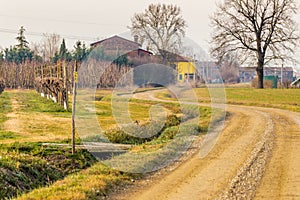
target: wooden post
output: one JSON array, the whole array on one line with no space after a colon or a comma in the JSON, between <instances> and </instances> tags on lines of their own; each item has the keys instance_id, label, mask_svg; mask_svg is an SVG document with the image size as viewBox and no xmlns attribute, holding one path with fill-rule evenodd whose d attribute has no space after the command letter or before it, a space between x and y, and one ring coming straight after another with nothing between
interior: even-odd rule
<instances>
[{"instance_id":1,"label":"wooden post","mask_svg":"<svg viewBox=\"0 0 300 200\"><path fill-rule=\"evenodd\" d=\"M52 74L52 68L53 68L51 64L50 66L50 77L52 78L53 77Z\"/></svg>"},{"instance_id":2,"label":"wooden post","mask_svg":"<svg viewBox=\"0 0 300 200\"><path fill-rule=\"evenodd\" d=\"M78 79L77 66L77 62L75 61L73 77L74 77L73 80L73 92L72 109L72 154L76 153L75 152L75 113L76 97L76 92Z\"/></svg>"},{"instance_id":3,"label":"wooden post","mask_svg":"<svg viewBox=\"0 0 300 200\"><path fill-rule=\"evenodd\" d=\"M69 110L68 95L68 85L67 70L66 61L63 62L63 67L64 85L65 95L66 95L64 99L64 102L63 102L65 110L69 111L67 110Z\"/></svg>"}]
</instances>

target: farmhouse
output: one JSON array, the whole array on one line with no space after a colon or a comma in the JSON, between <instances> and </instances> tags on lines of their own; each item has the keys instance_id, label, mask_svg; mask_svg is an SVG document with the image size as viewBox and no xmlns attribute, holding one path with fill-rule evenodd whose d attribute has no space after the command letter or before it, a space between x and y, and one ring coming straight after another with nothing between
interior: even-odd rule
<instances>
[{"instance_id":1,"label":"farmhouse","mask_svg":"<svg viewBox=\"0 0 300 200\"><path fill-rule=\"evenodd\" d=\"M162 57L154 54L152 52L142 49L140 44L137 42L137 38L133 41L123 38L119 36L114 36L109 38L99 41L92 43L91 46L95 48L101 48L106 55L115 56L115 58L121 56L125 56L127 60L131 67L135 67L143 64L154 63L164 63ZM196 79L196 73L195 64L192 60L174 53L168 52L167 55L167 60L169 65L178 72L178 82L188 82Z\"/></svg>"},{"instance_id":2,"label":"farmhouse","mask_svg":"<svg viewBox=\"0 0 300 200\"><path fill-rule=\"evenodd\" d=\"M196 72L196 68L194 60L188 58L174 53L168 52L164 55L166 55L167 62L173 69L177 71L177 75L179 83L180 82L188 82L195 81L197 77ZM160 57L161 62L163 62L161 58Z\"/></svg>"}]
</instances>

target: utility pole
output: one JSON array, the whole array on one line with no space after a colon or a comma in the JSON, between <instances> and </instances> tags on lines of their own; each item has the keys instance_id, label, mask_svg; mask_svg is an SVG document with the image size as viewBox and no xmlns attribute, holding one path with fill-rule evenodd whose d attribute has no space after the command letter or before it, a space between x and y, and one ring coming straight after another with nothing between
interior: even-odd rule
<instances>
[{"instance_id":1,"label":"utility pole","mask_svg":"<svg viewBox=\"0 0 300 200\"><path fill-rule=\"evenodd\" d=\"M72 142L71 140L72 144L72 154L76 153L75 152L75 113L76 109L75 111L76 101L76 94L78 78L77 66L77 62L76 60L74 65L73 82L73 92L72 109Z\"/></svg>"},{"instance_id":2,"label":"utility pole","mask_svg":"<svg viewBox=\"0 0 300 200\"><path fill-rule=\"evenodd\" d=\"M282 61L281 72L281 87L283 87L283 63Z\"/></svg>"}]
</instances>

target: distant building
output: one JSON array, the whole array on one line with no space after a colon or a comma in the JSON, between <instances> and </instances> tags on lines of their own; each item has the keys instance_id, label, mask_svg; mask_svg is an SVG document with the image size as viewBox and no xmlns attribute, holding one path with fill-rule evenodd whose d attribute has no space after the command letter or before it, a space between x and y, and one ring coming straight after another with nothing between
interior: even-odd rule
<instances>
[{"instance_id":1,"label":"distant building","mask_svg":"<svg viewBox=\"0 0 300 200\"><path fill-rule=\"evenodd\" d=\"M122 55L134 50L138 50L141 45L139 43L132 41L126 39L116 35L109 38L95 42L91 44L91 47L102 47L105 53L107 54L114 55L112 54Z\"/></svg>"},{"instance_id":2,"label":"distant building","mask_svg":"<svg viewBox=\"0 0 300 200\"><path fill-rule=\"evenodd\" d=\"M247 83L252 81L256 76L256 67L239 67L239 81L242 83Z\"/></svg>"},{"instance_id":3,"label":"distant building","mask_svg":"<svg viewBox=\"0 0 300 200\"><path fill-rule=\"evenodd\" d=\"M222 79L221 81L220 69L219 65L216 64L218 63L211 61L197 61L196 64L197 71L203 81L207 83L222 83L223 81Z\"/></svg>"},{"instance_id":4,"label":"distant building","mask_svg":"<svg viewBox=\"0 0 300 200\"><path fill-rule=\"evenodd\" d=\"M294 69L291 67L264 67L264 76L274 76L278 77L278 80L281 81L286 82L290 81L291 83L294 79ZM240 67L239 70L239 78L240 82L251 82L257 75L256 71L256 67Z\"/></svg>"},{"instance_id":5,"label":"distant building","mask_svg":"<svg viewBox=\"0 0 300 200\"><path fill-rule=\"evenodd\" d=\"M280 83L281 79L282 81L283 82L292 82L294 79L294 71L292 67L265 67L264 71L264 75L267 76L277 76Z\"/></svg>"},{"instance_id":6,"label":"distant building","mask_svg":"<svg viewBox=\"0 0 300 200\"><path fill-rule=\"evenodd\" d=\"M185 82L196 81L196 71L194 62L184 61L179 61L181 62L177 62L177 66L178 80L180 82Z\"/></svg>"}]
</instances>

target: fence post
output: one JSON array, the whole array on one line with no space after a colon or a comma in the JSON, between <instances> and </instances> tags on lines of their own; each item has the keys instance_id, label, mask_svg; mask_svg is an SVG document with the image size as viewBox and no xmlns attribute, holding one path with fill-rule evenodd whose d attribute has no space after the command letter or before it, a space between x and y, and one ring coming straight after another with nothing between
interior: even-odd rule
<instances>
[{"instance_id":1,"label":"fence post","mask_svg":"<svg viewBox=\"0 0 300 200\"><path fill-rule=\"evenodd\" d=\"M63 78L64 82L64 87L65 93L64 102L63 102L65 110L69 111L67 110L69 110L68 95L68 80L67 73L68 75L67 70L66 61L64 61L63 66L63 72L64 80Z\"/></svg>"}]
</instances>

